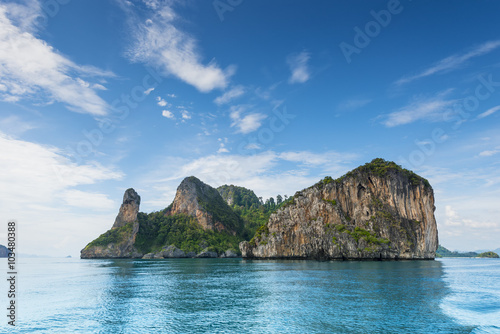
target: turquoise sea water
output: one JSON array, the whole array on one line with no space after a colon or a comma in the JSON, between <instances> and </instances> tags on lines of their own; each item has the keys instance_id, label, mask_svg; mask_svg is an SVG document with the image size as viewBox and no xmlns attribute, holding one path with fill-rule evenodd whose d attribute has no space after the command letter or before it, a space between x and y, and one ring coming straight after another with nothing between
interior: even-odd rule
<instances>
[{"instance_id":1,"label":"turquoise sea water","mask_svg":"<svg viewBox=\"0 0 500 334\"><path fill-rule=\"evenodd\" d=\"M445 259L433 261L393 262L250 261L238 259L108 260L52 259L19 259L19 272L18 325L14 331L6 325L5 314L0 327L1 333L283 333L500 333L500 259ZM6 284L2 283L0 294L6 297ZM5 305L7 298L1 297Z\"/></svg>"}]
</instances>

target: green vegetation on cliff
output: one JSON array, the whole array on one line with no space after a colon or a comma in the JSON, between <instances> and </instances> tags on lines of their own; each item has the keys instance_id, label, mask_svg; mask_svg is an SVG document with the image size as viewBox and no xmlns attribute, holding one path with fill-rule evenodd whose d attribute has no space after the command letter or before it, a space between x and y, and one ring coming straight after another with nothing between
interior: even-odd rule
<instances>
[{"instance_id":1,"label":"green vegetation on cliff","mask_svg":"<svg viewBox=\"0 0 500 334\"><path fill-rule=\"evenodd\" d=\"M272 197L263 202L262 198L257 197L253 191L246 188L232 185L223 185L217 189L226 202L231 205L231 209L244 221L245 228L242 235L245 241L251 239L259 228L267 223L271 214L277 210L281 206L285 203L281 195L276 195L276 200Z\"/></svg>"},{"instance_id":2,"label":"green vegetation on cliff","mask_svg":"<svg viewBox=\"0 0 500 334\"><path fill-rule=\"evenodd\" d=\"M315 186L321 188L325 185L333 182L340 183L345 179L360 173L365 174L370 174L382 177L392 174L400 174L407 178L412 186L417 186L422 183L423 183L426 188L430 188L430 184L427 179L424 178L409 170L405 169L391 161L387 161L381 158L375 158L370 162L358 167L355 169L336 179L328 176L318 182Z\"/></svg>"},{"instance_id":3,"label":"green vegetation on cliff","mask_svg":"<svg viewBox=\"0 0 500 334\"><path fill-rule=\"evenodd\" d=\"M102 234L96 239L91 242L85 247L86 249L93 246L99 246L104 247L112 243L115 244L119 244L127 240L132 235L133 223L131 222L125 225L118 228L111 229L106 232Z\"/></svg>"},{"instance_id":4,"label":"green vegetation on cliff","mask_svg":"<svg viewBox=\"0 0 500 334\"><path fill-rule=\"evenodd\" d=\"M241 235L244 231L244 222L227 204L216 189L205 184L195 177L192 176L185 179L182 183L189 183L194 184L196 188L197 200L198 204L208 213L212 216L214 220L222 223L228 229L236 232L236 234Z\"/></svg>"},{"instance_id":5,"label":"green vegetation on cliff","mask_svg":"<svg viewBox=\"0 0 500 334\"><path fill-rule=\"evenodd\" d=\"M217 189L221 196L229 205L233 206L233 205L241 207L250 208L258 208L261 204L259 199L252 190L242 187L231 185L224 185L217 188Z\"/></svg>"},{"instance_id":6,"label":"green vegetation on cliff","mask_svg":"<svg viewBox=\"0 0 500 334\"><path fill-rule=\"evenodd\" d=\"M224 231L220 232L209 230L204 230L198 223L196 218L183 214L178 214L170 216L165 215L165 210L148 214L142 213L138 213L139 226L139 230L136 236L135 245L138 250L144 253L156 252L165 246L174 245L185 252L193 252L198 253L207 248L220 254L231 248L239 253L238 248L238 243L243 240L240 236L234 236Z\"/></svg>"}]
</instances>

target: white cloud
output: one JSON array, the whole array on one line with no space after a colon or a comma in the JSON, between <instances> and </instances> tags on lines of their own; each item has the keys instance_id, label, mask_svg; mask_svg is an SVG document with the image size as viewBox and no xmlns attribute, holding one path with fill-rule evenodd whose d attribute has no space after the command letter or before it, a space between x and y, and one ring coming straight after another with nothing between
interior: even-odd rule
<instances>
[{"instance_id":1,"label":"white cloud","mask_svg":"<svg viewBox=\"0 0 500 334\"><path fill-rule=\"evenodd\" d=\"M18 136L30 130L37 128L37 126L32 123L23 121L19 117L15 115L10 116L0 120L0 131L1 131L10 135Z\"/></svg>"},{"instance_id":2,"label":"white cloud","mask_svg":"<svg viewBox=\"0 0 500 334\"><path fill-rule=\"evenodd\" d=\"M247 134L257 130L262 124L262 120L268 117L264 114L258 113L250 113L242 116L250 106L238 105L240 106L232 106L231 109L230 117L232 121L231 127L237 127L239 133Z\"/></svg>"},{"instance_id":3,"label":"white cloud","mask_svg":"<svg viewBox=\"0 0 500 334\"><path fill-rule=\"evenodd\" d=\"M226 184L232 184L246 187L255 191L257 195L266 198L280 194L292 195L297 191L310 186L329 174L337 177L342 175L349 169L351 154L341 154L334 152L329 152L322 154L305 151L301 152L280 152L267 151L252 155L224 154L215 154L191 160L173 157L165 158L160 165L172 166L166 178L164 169L155 169L150 174L145 176L144 184L152 184L144 187L152 190L148 197L162 199L151 204L158 207L151 207L151 210L157 210L170 204L175 194L175 190L184 177L194 175L206 183L214 187ZM310 157L315 158L316 165L307 164L303 162ZM303 158L298 157L303 154Z\"/></svg>"},{"instance_id":4,"label":"white cloud","mask_svg":"<svg viewBox=\"0 0 500 334\"><path fill-rule=\"evenodd\" d=\"M228 153L229 151L225 146L225 144L224 143L220 143L219 149L218 149L217 153Z\"/></svg>"},{"instance_id":5,"label":"white cloud","mask_svg":"<svg viewBox=\"0 0 500 334\"><path fill-rule=\"evenodd\" d=\"M162 112L162 116L163 116L170 119L174 119L175 117L173 113L171 111L167 110L163 110Z\"/></svg>"},{"instance_id":6,"label":"white cloud","mask_svg":"<svg viewBox=\"0 0 500 334\"><path fill-rule=\"evenodd\" d=\"M286 152L279 154L279 158L286 161L297 162L302 163L308 165L322 165L326 164L331 161L340 160L342 156L338 153L332 152L326 152L321 154L305 151L297 151L293 152ZM345 159L345 153L344 156Z\"/></svg>"},{"instance_id":7,"label":"white cloud","mask_svg":"<svg viewBox=\"0 0 500 334\"><path fill-rule=\"evenodd\" d=\"M172 98L176 98L177 96L176 95L172 93L173 94L167 94L168 97Z\"/></svg>"},{"instance_id":8,"label":"white cloud","mask_svg":"<svg viewBox=\"0 0 500 334\"><path fill-rule=\"evenodd\" d=\"M491 115L500 110L500 105L498 106L493 107L482 113L477 116L477 119L481 119Z\"/></svg>"},{"instance_id":9,"label":"white cloud","mask_svg":"<svg viewBox=\"0 0 500 334\"><path fill-rule=\"evenodd\" d=\"M462 224L458 215L452 208L450 205L446 205L445 208L446 219L445 224L449 226L458 226L462 225Z\"/></svg>"},{"instance_id":10,"label":"white cloud","mask_svg":"<svg viewBox=\"0 0 500 334\"><path fill-rule=\"evenodd\" d=\"M16 102L22 99L45 100L45 99L54 100L66 104L70 110L97 115L105 115L110 106L96 94L96 89L103 89L102 85L97 86L93 85L79 77L112 76L114 75L91 66L81 66L74 63L59 53L44 41L35 37L34 33L35 21L41 14L39 3L34 1L30 1L25 5L6 3L0 4L0 86L0 99L9 102Z\"/></svg>"},{"instance_id":11,"label":"white cloud","mask_svg":"<svg viewBox=\"0 0 500 334\"><path fill-rule=\"evenodd\" d=\"M407 105L396 111L381 117L385 118L381 123L388 127L393 127L406 124L409 124L419 120L436 121L443 120L447 112L449 112L448 108L452 106L457 101L444 98L450 91L450 89L431 98L417 98Z\"/></svg>"},{"instance_id":12,"label":"white cloud","mask_svg":"<svg viewBox=\"0 0 500 334\"><path fill-rule=\"evenodd\" d=\"M245 90L243 86L239 85L227 91L222 95L218 97L213 101L218 105L226 104L235 99L241 96L245 93Z\"/></svg>"},{"instance_id":13,"label":"white cloud","mask_svg":"<svg viewBox=\"0 0 500 334\"><path fill-rule=\"evenodd\" d=\"M196 40L188 34L178 29L173 23L178 17L169 4L156 2L150 6L151 10L147 19L140 18L137 13L133 11L133 7L123 5L122 7L129 15L133 39L133 44L127 54L132 61L142 62L159 69L166 75L170 74L191 85L202 92L209 92L215 89L223 89L229 84L229 78L233 75L235 70L234 66L230 66L225 70L221 69L214 60L205 65L201 61L201 56L197 49Z\"/></svg>"},{"instance_id":14,"label":"white cloud","mask_svg":"<svg viewBox=\"0 0 500 334\"><path fill-rule=\"evenodd\" d=\"M244 147L247 150L256 150L261 149L261 146L259 144L255 143L250 143Z\"/></svg>"},{"instance_id":15,"label":"white cloud","mask_svg":"<svg viewBox=\"0 0 500 334\"><path fill-rule=\"evenodd\" d=\"M479 153L479 156L483 157L487 157L492 156L500 152L499 150L485 150L487 151L483 151Z\"/></svg>"},{"instance_id":16,"label":"white cloud","mask_svg":"<svg viewBox=\"0 0 500 334\"><path fill-rule=\"evenodd\" d=\"M182 110L181 112L182 116L182 118L186 120L191 119L191 117L190 113L186 110Z\"/></svg>"},{"instance_id":17,"label":"white cloud","mask_svg":"<svg viewBox=\"0 0 500 334\"><path fill-rule=\"evenodd\" d=\"M500 181L499 172L494 163L489 166L483 162L475 167L470 165L467 161L473 161L473 154L469 158L463 158L458 165L455 159L451 159L452 155L447 154L442 158L442 162L450 168L436 167L426 167L420 174L429 180L434 189L436 204L436 220L438 224L440 243L446 247L464 250L472 250L492 247L497 249L500 236L500 207L498 201L500 194L498 185ZM460 156L464 157L464 151L460 150ZM457 143L458 147L463 147L463 143ZM438 164L436 159L432 165Z\"/></svg>"},{"instance_id":18,"label":"white cloud","mask_svg":"<svg viewBox=\"0 0 500 334\"><path fill-rule=\"evenodd\" d=\"M152 87L150 88L145 91L144 92L145 95L148 95L156 89L153 87Z\"/></svg>"},{"instance_id":19,"label":"white cloud","mask_svg":"<svg viewBox=\"0 0 500 334\"><path fill-rule=\"evenodd\" d=\"M164 107L168 105L168 102L163 99L159 96L157 98L158 103L157 101L157 103L159 106Z\"/></svg>"},{"instance_id":20,"label":"white cloud","mask_svg":"<svg viewBox=\"0 0 500 334\"><path fill-rule=\"evenodd\" d=\"M61 196L67 205L75 207L90 209L95 210L116 210L117 206L115 202L107 197L107 195L97 193L87 192L71 189L63 192Z\"/></svg>"},{"instance_id":21,"label":"white cloud","mask_svg":"<svg viewBox=\"0 0 500 334\"><path fill-rule=\"evenodd\" d=\"M41 3L36 0L25 0L16 2L23 2L23 4L10 1L11 2L5 1L5 5L9 7L8 14L9 18L15 26L16 26L27 32L33 33L36 31L38 24L37 20L41 15Z\"/></svg>"},{"instance_id":22,"label":"white cloud","mask_svg":"<svg viewBox=\"0 0 500 334\"><path fill-rule=\"evenodd\" d=\"M0 194L0 220L18 219L24 241L20 252L61 255L54 245L69 236L72 242L67 251L74 255L88 242L110 227L117 212L117 205L104 194L87 192L76 188L80 186L90 187L103 181L118 180L124 176L121 172L95 163L80 165L73 163L65 157L59 149L26 141L17 140L0 133L0 146L2 150L0 157L0 188L4 190ZM102 212L109 209L112 211L107 213Z\"/></svg>"},{"instance_id":23,"label":"white cloud","mask_svg":"<svg viewBox=\"0 0 500 334\"><path fill-rule=\"evenodd\" d=\"M472 58L484 55L500 47L500 40L495 40L493 41L489 41L480 45L479 45L467 52L459 54L455 54L445 58L439 61L428 68L417 74L412 76L402 78L395 82L396 85L402 85L418 79L451 70L458 68L462 65L467 61Z\"/></svg>"},{"instance_id":24,"label":"white cloud","mask_svg":"<svg viewBox=\"0 0 500 334\"><path fill-rule=\"evenodd\" d=\"M446 218L445 225L450 226L459 226L466 227L474 229L481 228L494 228L499 226L499 224L493 222L481 221L465 218L460 217L456 211L449 205L445 205L445 212Z\"/></svg>"},{"instance_id":25,"label":"white cloud","mask_svg":"<svg viewBox=\"0 0 500 334\"><path fill-rule=\"evenodd\" d=\"M303 83L309 80L310 76L310 72L307 64L310 58L310 54L306 51L302 51L301 53L288 56L287 61L288 64L292 73L288 81L290 84L297 83Z\"/></svg>"}]
</instances>

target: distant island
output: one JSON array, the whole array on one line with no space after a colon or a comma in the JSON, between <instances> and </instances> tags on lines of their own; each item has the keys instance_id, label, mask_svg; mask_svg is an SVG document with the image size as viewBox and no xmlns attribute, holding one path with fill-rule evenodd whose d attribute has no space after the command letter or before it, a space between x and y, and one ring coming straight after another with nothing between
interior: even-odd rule
<instances>
[{"instance_id":1,"label":"distant island","mask_svg":"<svg viewBox=\"0 0 500 334\"><path fill-rule=\"evenodd\" d=\"M139 258L150 259L196 257L290 258L299 259L434 259L438 245L438 235L434 212L434 196L432 188L427 180L393 162L378 158L336 179L328 177L290 197L278 195L265 201L257 197L253 191L239 186L225 185L215 189L193 176L185 178L178 187L174 201L165 209L147 214L139 211L141 198L133 188L126 190L121 207L112 228L87 245L81 252L81 258Z\"/></svg>"},{"instance_id":2,"label":"distant island","mask_svg":"<svg viewBox=\"0 0 500 334\"><path fill-rule=\"evenodd\" d=\"M451 251L444 247L440 245L439 245L438 249L436 252L436 257L440 258L449 257L469 257L492 258L499 258L499 255L493 251L489 251L480 253L476 252L461 252Z\"/></svg>"},{"instance_id":3,"label":"distant island","mask_svg":"<svg viewBox=\"0 0 500 334\"><path fill-rule=\"evenodd\" d=\"M486 252L484 252L479 254L478 257L485 258L499 258L499 255L497 253L490 251Z\"/></svg>"},{"instance_id":4,"label":"distant island","mask_svg":"<svg viewBox=\"0 0 500 334\"><path fill-rule=\"evenodd\" d=\"M0 258L7 258L11 252L6 246L0 245Z\"/></svg>"}]
</instances>

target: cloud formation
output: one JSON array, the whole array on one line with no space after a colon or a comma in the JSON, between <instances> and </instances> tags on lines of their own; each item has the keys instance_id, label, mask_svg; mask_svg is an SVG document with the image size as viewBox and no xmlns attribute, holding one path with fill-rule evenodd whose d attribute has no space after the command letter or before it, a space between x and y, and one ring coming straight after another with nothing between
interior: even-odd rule
<instances>
[{"instance_id":1,"label":"cloud formation","mask_svg":"<svg viewBox=\"0 0 500 334\"><path fill-rule=\"evenodd\" d=\"M245 113L248 106L232 106L231 109L230 117L232 121L231 127L238 127L237 133L247 134L256 131L262 125L262 121L268 117L264 114L260 113L247 113L246 115L242 115Z\"/></svg>"},{"instance_id":2,"label":"cloud formation","mask_svg":"<svg viewBox=\"0 0 500 334\"><path fill-rule=\"evenodd\" d=\"M449 107L456 103L456 100L445 99L451 90L447 90L436 95L436 96L429 98L415 98L412 102L396 111L381 117L385 119L381 123L388 127L393 127L412 123L420 120L435 121L443 120L447 112Z\"/></svg>"},{"instance_id":3,"label":"cloud formation","mask_svg":"<svg viewBox=\"0 0 500 334\"><path fill-rule=\"evenodd\" d=\"M213 59L207 64L202 63L202 58L198 50L196 40L187 33L177 28L174 23L178 17L172 7L172 2L144 1L148 9L145 18L141 17L134 5L127 1L122 1L121 5L129 16L133 39L133 43L127 53L130 60L144 63L160 70L165 75L172 75L193 86L201 92L209 92L215 89L225 89L235 70L234 65L222 70Z\"/></svg>"},{"instance_id":4,"label":"cloud formation","mask_svg":"<svg viewBox=\"0 0 500 334\"><path fill-rule=\"evenodd\" d=\"M164 169L153 171L144 184L150 183L156 187L156 193L148 195L161 199L157 204L156 210L163 205L168 205L175 194L175 190L181 180L185 177L194 175L210 185L215 187L225 184L232 184L246 187L255 191L257 195L266 198L280 194L292 195L297 191L313 184L328 174L337 177L351 169L353 160L358 156L354 154L348 154L331 151L320 153L306 151L282 152L266 151L252 155L228 154L223 141L219 139L219 153L190 160L172 157L166 158L160 165L174 166L169 172L169 177L165 177Z\"/></svg>"},{"instance_id":5,"label":"cloud formation","mask_svg":"<svg viewBox=\"0 0 500 334\"><path fill-rule=\"evenodd\" d=\"M218 105L226 104L235 99L241 96L245 93L245 90L243 86L239 85L238 85L227 91L222 95L218 97L213 101Z\"/></svg>"},{"instance_id":6,"label":"cloud formation","mask_svg":"<svg viewBox=\"0 0 500 334\"><path fill-rule=\"evenodd\" d=\"M63 248L71 254L76 254L90 240L96 237L110 226L116 213L117 204L105 194L86 190L91 186L105 181L120 180L124 176L122 172L96 163L78 164L73 163L57 148L26 141L14 139L0 132L0 146L2 150L0 157L0 188L5 190L0 193L0 221L7 221L15 218L23 229L23 241L22 252L27 253L40 251L39 237L43 235L45 247L41 254L57 254L57 249ZM71 243L65 245L59 244L68 237ZM85 189L77 188L85 185Z\"/></svg>"},{"instance_id":7,"label":"cloud formation","mask_svg":"<svg viewBox=\"0 0 500 334\"><path fill-rule=\"evenodd\" d=\"M499 110L500 110L500 105L489 109L486 111L478 115L477 118L480 119L484 118L493 114Z\"/></svg>"},{"instance_id":8,"label":"cloud formation","mask_svg":"<svg viewBox=\"0 0 500 334\"><path fill-rule=\"evenodd\" d=\"M174 119L175 117L173 113L171 111L167 110L163 110L162 112L162 116L163 116L170 119Z\"/></svg>"},{"instance_id":9,"label":"cloud formation","mask_svg":"<svg viewBox=\"0 0 500 334\"><path fill-rule=\"evenodd\" d=\"M44 41L34 36L35 22L36 18L42 15L39 3L35 1L27 1L25 5L7 2L0 5L0 101L15 102L25 99L48 102L58 101L66 104L68 108L74 111L100 116L105 115L109 109L109 105L95 92L106 88L100 84L87 82L88 78L99 77L113 77L112 73L101 70L91 66L83 66L75 64Z\"/></svg>"},{"instance_id":10,"label":"cloud formation","mask_svg":"<svg viewBox=\"0 0 500 334\"><path fill-rule=\"evenodd\" d=\"M300 52L302 53L289 55L287 59L287 63L291 71L291 75L288 81L290 84L299 83L303 83L309 80L310 76L310 72L308 66L308 62L310 58L310 54L305 51Z\"/></svg>"},{"instance_id":11,"label":"cloud formation","mask_svg":"<svg viewBox=\"0 0 500 334\"><path fill-rule=\"evenodd\" d=\"M481 56L491 52L499 47L500 47L500 40L495 40L486 42L473 48L469 52L455 54L445 58L439 61L417 74L410 76L404 77L396 81L395 84L399 86L405 84L406 84L418 79L436 74L456 69L463 65L467 61L475 57Z\"/></svg>"}]
</instances>

